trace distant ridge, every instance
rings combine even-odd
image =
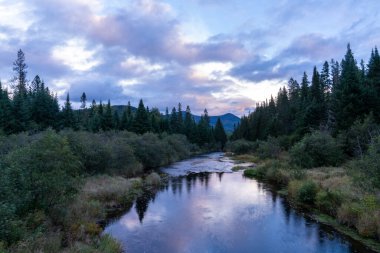
[[[226,113],[226,114],[215,116],[210,116],[210,124],[214,127],[219,116],[226,131],[232,133],[234,129],[234,125],[236,125],[240,122],[240,118],[235,115],[231,113]],[[112,106],[112,108],[117,111],[120,116],[121,116],[123,112],[126,108],[128,106],[124,105],[116,105]],[[201,117],[201,116],[191,114],[193,115],[194,120],[198,123]],[[132,112],[136,111],[136,107],[131,106]],[[183,115],[185,115],[185,113],[183,110]]]

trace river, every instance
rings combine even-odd
[[[285,200],[267,186],[255,180],[244,178],[241,172],[232,172],[233,162],[219,153],[213,153],[177,163],[161,170],[171,176],[168,184],[155,194],[148,192],[136,201],[131,209],[120,217],[109,223],[104,232],[119,240],[127,253],[243,253],[253,252],[262,253],[307,253],[332,252],[336,253],[363,252],[369,252],[336,232],[309,219],[289,206]]]

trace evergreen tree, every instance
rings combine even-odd
[[[14,131],[18,132],[27,130],[29,125],[30,115],[29,106],[30,108],[29,102],[27,96],[28,95],[27,90],[27,81],[26,77],[27,73],[27,66],[25,62],[25,56],[21,49],[17,52],[17,58],[13,64],[13,70],[15,74],[12,80],[14,88],[13,101],[13,113],[15,121],[14,122]]]
[[[379,53],[377,47],[372,51],[370,59],[368,65],[367,79],[368,85],[368,89],[370,106],[373,107],[372,110],[375,117],[376,121],[380,123],[380,98],[379,100],[380,94],[380,58]]]
[[[222,150],[223,150],[227,141],[227,136],[224,129],[223,125],[219,117],[218,118],[215,126],[214,135],[215,141],[220,144],[221,151]]]
[[[144,106],[143,101],[141,98],[135,115],[135,116],[133,120],[132,127],[132,131],[138,133],[138,134],[142,134],[147,132],[150,130],[149,126],[150,124],[147,112]]]
[[[178,131],[179,133],[183,133],[183,121],[182,106],[180,102],[178,105]]]
[[[95,100],[93,99],[89,112],[89,124],[87,128],[91,131],[93,132],[97,132],[100,130],[101,126],[101,119],[98,112],[99,110]]]
[[[83,92],[80,99],[81,104],[80,108],[85,109],[86,107],[87,97],[85,92]]]
[[[118,129],[117,130],[121,129],[121,124],[119,115],[117,111],[118,110],[115,110],[112,118],[113,120],[113,125],[114,129]]]
[[[111,130],[113,127],[113,123],[112,110],[110,100],[108,100],[108,104],[107,102],[105,113],[103,118],[102,116],[102,129],[105,131]]]
[[[70,100],[69,95],[68,93],[66,99],[63,109],[62,107],[62,127],[67,128],[75,128],[75,124],[73,111]]]
[[[353,124],[354,121],[364,116],[368,110],[365,99],[365,92],[364,87],[360,84],[359,71],[357,64],[352,52],[349,44],[348,43],[346,55],[342,61],[341,79],[340,80],[341,84],[337,87],[335,91],[336,97],[334,107],[337,123],[338,130],[341,129],[346,129]]]
[[[172,132],[173,133],[177,133],[179,132],[179,128],[178,117],[177,112],[175,107],[173,107],[172,110],[170,117],[170,128]]]
[[[13,132],[13,124],[14,118],[13,118],[11,101],[9,97],[8,93],[6,89],[3,89],[1,81],[0,82],[0,133],[2,130],[4,134],[9,134]]]

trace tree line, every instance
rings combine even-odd
[[[242,117],[241,122],[235,129],[231,139],[264,140],[269,137],[291,136],[294,141],[301,139],[304,135],[315,130],[329,131],[333,136],[350,128],[355,122],[362,121],[369,116],[374,123],[380,123],[380,56],[376,46],[372,51],[369,61],[366,65],[362,59],[359,65],[348,43],[346,54],[340,63],[333,59],[329,62],[325,61],[320,72],[314,67],[310,83],[307,73],[305,71],[300,83],[292,77],[288,82],[288,86],[280,89],[276,98],[272,97],[264,102],[257,104],[255,111],[246,116]]]
[[[203,146],[212,146],[216,144],[223,149],[228,137],[219,118],[214,128],[210,124],[210,119],[206,108],[198,123],[194,119],[188,105],[183,113],[180,103],[169,112],[168,107],[164,116],[158,109],[146,107],[141,99],[136,110],[129,103],[121,113],[111,106],[111,100],[106,104],[93,100],[89,108],[87,108],[87,97],[84,91],[81,97],[81,109],[77,110],[73,109],[69,94],[67,94],[66,101],[61,109],[59,105],[57,95],[51,92],[42,79],[37,74],[30,84],[27,78],[27,66],[24,53],[20,49],[17,54],[17,58],[13,64],[14,76],[11,81],[13,90],[12,94],[0,84],[0,131],[7,135],[25,131],[36,132],[43,130],[49,127],[58,130],[69,128],[76,130],[84,130],[94,132],[114,130],[125,130],[141,134],[149,132],[158,133],[181,134],[186,135],[191,142]]]

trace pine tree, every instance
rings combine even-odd
[[[179,131],[178,117],[177,112],[175,107],[173,107],[172,110],[170,117],[170,128],[173,134],[174,133],[178,133]]]
[[[223,125],[219,117],[218,118],[215,126],[214,135],[215,141],[220,144],[221,151],[222,150],[223,150],[227,141],[227,136],[224,129]]]
[[[108,131],[112,129],[113,127],[113,121],[112,112],[111,103],[109,99],[107,104],[105,112],[102,122],[102,128],[104,131]]]
[[[178,105],[178,133],[183,133],[183,117],[182,106],[180,102]]]
[[[337,123],[338,130],[342,129],[346,129],[353,124],[353,122],[359,118],[363,117],[368,111],[366,104],[365,97],[365,92],[364,88],[362,84],[360,84],[359,71],[357,64],[352,52],[349,44],[348,43],[346,55],[343,60],[341,65],[342,67],[340,85],[335,89],[336,97],[334,107]]]
[[[65,128],[75,128],[75,124],[73,111],[70,100],[69,95],[68,93],[66,99],[63,109],[62,107],[62,127]]]
[[[0,82],[0,131],[4,132],[2,133],[9,134],[13,132],[13,126],[14,120],[12,112],[12,108],[11,101],[8,94],[7,90],[3,89],[1,81]]]
[[[136,133],[141,134],[148,132],[150,130],[149,126],[150,124],[147,112],[144,106],[143,101],[141,98],[135,115],[135,116],[133,120],[132,127],[132,131]]]
[[[13,64],[13,71],[15,72],[15,76],[13,77],[12,82],[13,82],[15,87],[14,92],[16,96],[18,95],[24,98],[27,96],[27,81],[26,77],[27,73],[27,69],[28,67],[25,62],[25,56],[22,50],[20,49],[17,54],[17,58],[15,62]]]
[[[380,93],[380,58],[379,53],[377,47],[372,51],[370,59],[368,65],[368,70],[366,78],[366,80],[368,83],[369,102],[371,107],[373,107],[373,109],[372,109],[375,119],[379,124],[380,122],[380,99],[379,101]]]
[[[24,131],[28,129],[30,117],[30,113],[29,109],[30,107],[27,95],[28,95],[27,88],[27,81],[26,77],[27,73],[27,66],[25,62],[25,56],[21,49],[17,52],[17,58],[13,64],[13,70],[15,74],[12,80],[14,86],[13,103],[13,112],[15,121],[14,127],[14,131],[17,132]]]
[[[80,98],[81,105],[80,108],[85,109],[86,107],[87,97],[85,92],[83,92]]]
[[[113,125],[114,129],[120,130],[121,128],[121,124],[119,115],[117,111],[118,110],[115,110],[112,118],[113,120]]]

